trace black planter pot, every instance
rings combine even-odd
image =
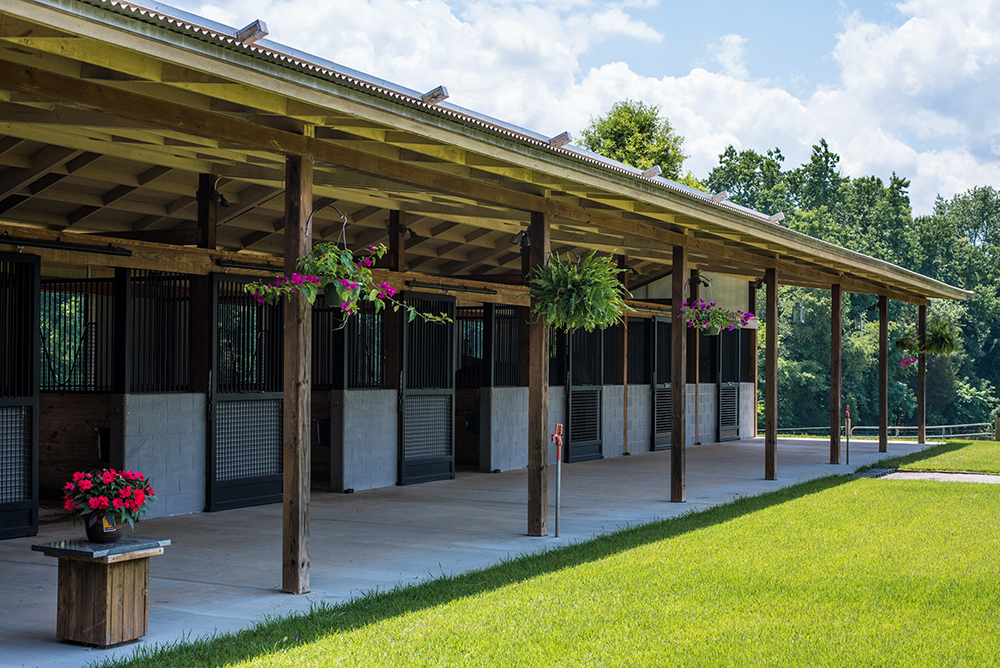
[[[88,541],[96,543],[109,543],[118,541],[123,534],[121,523],[115,523],[109,520],[108,524],[111,528],[105,526],[105,515],[96,513],[87,517],[84,522]]]

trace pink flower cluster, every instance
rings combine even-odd
[[[279,288],[287,284],[290,292],[296,292],[299,286],[309,283],[314,284],[320,284],[320,278],[313,276],[296,273],[292,273],[291,277],[281,277],[272,283],[267,287],[274,288]],[[256,301],[262,304],[266,303],[265,299],[261,294],[259,290],[255,290],[253,294]]]
[[[381,299],[385,299],[387,297],[393,297],[396,293],[396,289],[391,285],[384,282],[379,284],[380,291],[377,296]]]
[[[712,324],[732,331],[737,327],[747,327],[754,314],[738,310],[730,310],[718,308],[716,302],[708,302],[700,298],[689,302],[681,303],[678,306],[687,318],[687,326],[702,329],[708,329]]]
[[[64,487],[64,508],[69,511],[74,520],[82,518],[94,511],[107,511],[106,515],[118,520],[134,521],[146,508],[147,499],[154,496],[155,492],[140,472],[104,469],[100,471],[74,473],[72,481],[66,483]]]

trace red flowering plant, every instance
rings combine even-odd
[[[119,471],[112,469],[104,469],[99,471],[73,473],[73,481],[65,483],[63,495],[65,508],[73,521],[83,520],[95,513],[102,514],[117,525],[126,522],[132,527],[141,514],[145,513],[154,496],[154,491],[141,472]]]
[[[288,277],[281,277],[271,283],[255,282],[247,284],[244,289],[253,295],[259,303],[276,304],[284,297],[291,300],[291,295],[297,292],[302,294],[310,304],[314,302],[321,290],[325,292],[329,305],[340,307],[344,319],[358,312],[359,301],[366,300],[373,302],[377,313],[390,302],[394,310],[405,309],[411,321],[418,316],[430,322],[451,322],[445,314],[429,314],[420,312],[411,305],[398,301],[395,297],[396,289],[388,283],[377,283],[370,272],[376,262],[387,253],[385,244],[372,245],[357,254],[332,242],[317,244],[308,254],[298,258],[296,265],[299,270]]]

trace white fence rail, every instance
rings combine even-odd
[[[927,425],[926,430],[926,437],[951,438],[986,437],[990,440],[997,440],[997,427],[990,423],[970,423],[968,424],[942,425]],[[782,428],[775,430],[779,433],[803,434],[810,433],[820,436],[829,434],[830,430],[829,426],[817,427]],[[892,437],[911,435],[916,438],[918,426],[888,426],[888,435]],[[857,431],[873,431],[877,437],[878,426],[857,425],[851,426],[849,435],[852,439]],[[841,431],[843,436],[844,430],[842,426]]]

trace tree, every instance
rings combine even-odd
[[[764,156],[751,149],[737,152],[731,144],[719,157],[720,163],[718,167],[713,168],[705,182],[710,192],[728,191],[731,202],[771,215],[780,212],[788,213],[791,208],[788,190],[782,168],[784,157],[779,149],[768,150]]]
[[[684,138],[674,132],[669,120],[660,116],[660,107],[629,99],[615,103],[606,115],[591,119],[588,127],[581,132],[581,142],[585,148],[611,159],[645,170],[658,165],[666,178],[677,180],[681,179],[681,170],[686,157],[681,148]]]

